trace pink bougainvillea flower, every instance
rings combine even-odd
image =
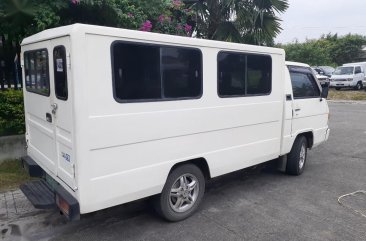
[[[130,17],[134,17],[134,16],[132,13],[128,13],[127,16]]]
[[[185,23],[184,28],[187,33],[190,33],[192,29],[192,26],[187,24],[186,25]]]
[[[145,31],[150,32],[152,28],[152,25],[150,21],[148,20],[144,22],[140,28],[141,31]]]
[[[173,7],[176,8],[180,8],[183,4],[183,2],[179,0],[172,0]]]
[[[160,15],[158,18],[158,22],[162,23],[163,21],[164,23],[165,17],[164,15]]]
[[[81,1],[79,0],[71,0],[71,3],[73,4],[77,4]]]
[[[177,30],[182,30],[183,29],[182,25],[178,24],[176,27]]]

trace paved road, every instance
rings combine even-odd
[[[22,209],[7,216],[0,216],[4,221],[0,221],[0,237],[5,240],[118,240],[283,240],[341,240],[366,240],[366,217],[352,210],[363,210],[366,216],[366,195],[362,194],[342,199],[347,208],[338,204],[337,199],[341,195],[360,190],[366,190],[366,104],[331,103],[331,136],[327,143],[310,151],[306,169],[302,176],[298,177],[287,176],[267,167],[241,171],[221,177],[210,182],[200,210],[195,216],[179,223],[167,223],[155,215],[147,201],[136,202],[87,215],[77,222],[68,223],[54,211],[37,211],[33,209]],[[21,199],[20,194],[15,190],[15,197]]]

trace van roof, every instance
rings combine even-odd
[[[289,66],[294,66],[307,67],[311,67],[307,64],[298,62],[286,61],[286,65]]]
[[[356,63],[348,63],[342,65],[344,66],[357,66],[366,65],[366,62],[358,62]]]
[[[65,36],[70,36],[73,38],[83,38],[84,35],[89,34],[93,34],[105,36],[143,40],[148,40],[151,42],[162,42],[203,47],[210,47],[214,48],[238,50],[242,49],[248,51],[248,47],[252,52],[259,52],[282,55],[286,54],[283,49],[267,47],[226,42],[193,38],[163,34],[132,30],[93,25],[81,24],[74,24],[70,25],[49,29],[33,35],[24,39],[21,44],[21,46]]]

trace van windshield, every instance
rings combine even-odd
[[[333,74],[336,75],[349,75],[353,74],[354,70],[354,67],[338,67],[334,72]]]

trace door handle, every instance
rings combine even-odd
[[[57,109],[58,107],[56,103],[53,103],[51,106],[52,110],[52,114],[56,114]]]
[[[302,109],[299,108],[295,109],[295,112],[297,112],[301,110]]]
[[[50,113],[46,113],[46,121],[50,122],[51,124],[52,122],[52,115]]]

